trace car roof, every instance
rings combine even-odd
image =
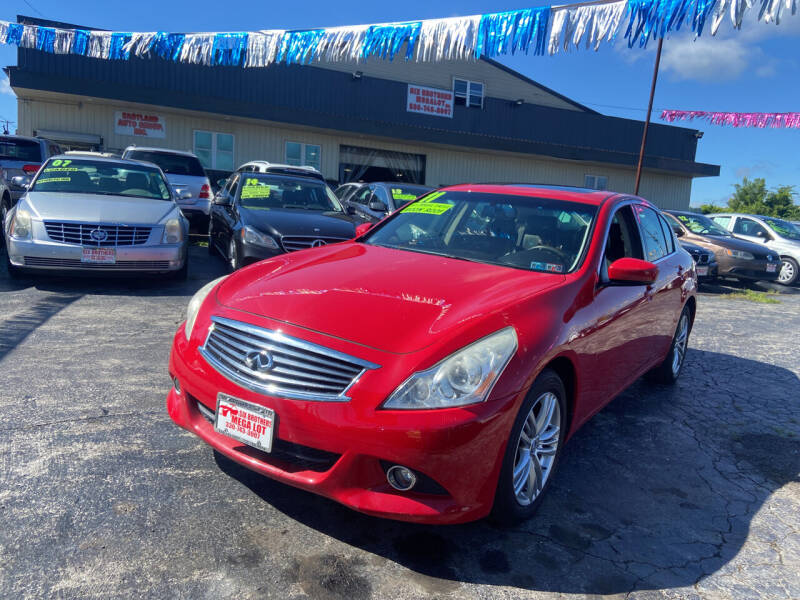
[[[0,138],[11,138],[29,141],[41,142],[46,141],[50,141],[45,138],[38,137],[34,136],[28,136],[12,134],[0,134]]]
[[[614,192],[604,191],[585,188],[542,184],[518,183],[493,183],[491,184],[461,184],[440,188],[440,191],[466,191],[535,197],[572,201],[599,206],[609,199],[620,195]]]
[[[165,148],[146,147],[134,146],[128,146],[123,152],[134,151],[139,151],[154,152],[168,154],[175,154],[184,156],[198,158],[194,153],[187,151],[177,150]]]

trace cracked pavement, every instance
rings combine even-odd
[[[701,295],[683,377],[673,389],[638,381],[584,426],[564,449],[560,468],[536,517],[513,529],[498,529],[485,522],[451,527],[418,526],[368,518],[322,498],[264,479],[218,455],[196,437],[172,424],[165,411],[165,395],[170,385],[166,369],[171,338],[194,291],[222,272],[223,264],[195,246],[187,283],[107,279],[35,279],[13,282],[0,270],[0,517],[0,598],[295,598],[360,600],[370,598],[591,598],[603,595],[641,600],[684,598],[800,598],[800,362],[796,332],[800,331],[800,288],[780,296],[780,304],[759,304],[714,293]]]

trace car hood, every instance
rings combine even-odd
[[[157,224],[170,212],[177,207],[172,201],[138,198],[120,196],[47,192],[27,192],[26,197],[27,203],[42,220],[53,220],[76,221],[92,223],[143,224]]]
[[[239,211],[243,223],[277,236],[290,235],[332,237],[351,239],[355,236],[355,226],[348,216],[341,212],[317,212],[298,209],[280,209],[256,210],[240,207]]]
[[[225,307],[285,322],[387,352],[408,353],[427,347],[439,338],[446,338],[490,315],[494,315],[525,297],[564,282],[565,276],[532,272],[350,242],[339,244],[279,256],[256,264],[229,276],[217,289],[217,302]]]
[[[766,253],[768,250],[765,245],[761,245],[734,237],[695,234],[696,238],[709,244],[725,248],[750,252]]]

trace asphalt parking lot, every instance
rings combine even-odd
[[[0,598],[293,598],[362,600],[369,598],[551,598],[608,595],[635,598],[800,598],[800,323],[800,288],[780,295],[778,305],[731,298],[727,287],[714,286],[701,296],[684,374],[676,388],[662,388],[640,381],[604,409],[568,445],[550,491],[536,517],[516,529],[498,529],[485,522],[453,527],[414,526],[366,517],[321,498],[260,478],[218,455],[196,437],[172,424],[164,407],[170,382],[166,370],[171,339],[192,293],[224,270],[222,260],[208,258],[204,248],[193,247],[189,279],[186,283],[123,279],[36,279],[11,281],[0,268],[0,557]]]

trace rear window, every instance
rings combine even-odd
[[[42,161],[41,148],[40,144],[36,141],[12,138],[0,137],[0,159],[12,160],[39,163]]]
[[[205,172],[197,157],[160,152],[133,150],[124,155],[126,159],[131,159],[149,162],[153,163],[159,166],[164,173],[168,174],[204,177],[206,176]]]

